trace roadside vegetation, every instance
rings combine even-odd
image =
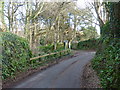
[[[102,45],[104,45],[104,47],[102,47],[102,50],[99,49],[96,54],[95,58],[92,61],[92,65],[93,69],[95,69],[97,71],[98,75],[100,78],[101,84],[103,88],[120,88],[120,70],[119,72],[120,66],[120,40],[116,39],[118,38],[112,39],[108,37],[109,38],[104,39]]]
[[[101,37],[98,39],[97,40],[93,39],[85,41],[79,42],[77,46],[79,50],[80,49],[96,49],[97,51],[95,56],[93,60],[92,61],[92,65],[93,69],[97,72],[97,76],[98,75],[100,79],[101,85],[104,88],[120,88],[120,57],[120,20],[117,12],[115,11],[119,8],[120,10],[120,3],[114,2],[110,2],[107,4],[106,2],[106,8],[107,6],[109,11],[110,17],[109,15],[110,19],[102,26],[101,27]]]
[[[99,47],[99,48],[94,59],[93,58],[92,64],[93,68],[97,71],[98,75],[100,78],[101,84],[103,88],[120,88],[120,70],[119,72],[120,68],[120,19],[118,15],[119,15],[117,11],[116,10],[120,9],[120,2],[116,3],[118,2],[111,2],[107,4],[108,6],[110,16],[110,20],[100,29],[103,31],[101,39],[101,47]]]
[[[101,87],[106,88],[120,88],[120,70],[119,72],[120,68],[120,39],[118,38],[112,38],[109,36],[106,36],[102,37],[98,39],[92,39],[84,41],[82,41],[77,44],[77,48],[73,48],[73,49],[78,50],[95,50],[97,51],[95,56],[93,60],[92,61],[92,65],[93,69],[97,72],[97,76],[98,75],[100,79]],[[104,30],[106,30],[107,31],[109,27],[108,22],[106,25],[105,23]]]
[[[113,3],[111,2],[105,5],[108,6],[109,11],[110,15],[110,20],[104,24],[101,28],[102,33],[100,38],[97,41],[93,40],[89,40],[78,43],[78,49],[89,49],[93,48],[97,50],[97,51],[96,55],[92,61],[92,66],[95,71],[96,71],[98,76],[99,76],[102,88],[120,88],[120,20],[117,15],[119,13],[115,11],[119,8],[120,10],[120,3],[115,2]]]
[[[18,37],[18,36],[11,33],[6,32],[2,32],[1,34],[0,32],[0,38],[2,38],[2,43],[1,41],[2,49],[2,78],[5,79],[9,77],[14,77],[17,70],[18,72],[22,71],[26,70],[29,66],[28,65],[29,60],[32,55],[30,50],[29,47],[28,42],[24,39],[20,37]]]
[[[72,49],[79,50],[98,50],[96,49],[100,46],[99,41],[101,39],[97,38],[99,39],[92,38],[94,39],[84,40],[86,41],[81,41],[77,43],[73,44]]]
[[[34,69],[38,68],[38,67],[46,65],[50,63],[57,62],[57,60],[63,56],[69,55],[72,53],[72,49],[75,50],[96,50],[96,54],[92,62],[92,66],[94,70],[96,70],[97,74],[99,77],[103,88],[120,88],[120,31],[120,2],[98,2],[94,1],[89,3],[91,5],[85,6],[87,7],[82,9],[74,2],[39,2],[38,0],[34,0],[34,2],[31,2],[24,0],[20,3],[11,0],[8,2],[0,1],[0,70],[2,73],[0,72],[0,76],[1,76],[3,81],[9,78],[15,78],[18,73],[27,72],[27,70]],[[100,36],[97,32],[97,27],[101,28],[100,29]]]
[[[31,68],[35,69],[36,68],[44,65],[49,63],[50,62],[54,61],[56,59],[61,57],[62,56],[70,54],[70,50],[66,50],[65,52],[61,52],[53,55],[51,55],[37,59],[33,60],[31,60],[29,59],[33,57],[36,56],[32,54],[32,52],[29,47],[28,41],[23,38],[20,37],[14,34],[7,32],[3,32],[1,33],[0,34],[0,38],[2,38],[2,43],[1,41],[2,49],[2,59],[1,57],[2,61],[2,79],[4,80],[9,78],[13,78],[18,74],[26,71]],[[60,51],[60,47],[63,50],[60,46],[59,50],[53,51],[53,47],[51,46],[43,46],[39,48],[41,48],[40,50],[44,53],[40,53],[40,55],[44,55],[52,52],[56,52],[57,51],[58,52]]]
[[[72,50],[71,51],[72,44],[75,40],[75,42],[88,39],[90,38],[94,38],[99,36],[96,31],[96,28],[92,25],[91,21],[95,20],[92,16],[92,12],[90,12],[88,8],[83,9],[79,9],[79,8],[75,2],[41,2],[36,0],[32,2],[31,2],[24,0],[21,3],[15,2],[11,0],[11,1],[8,2],[0,1],[0,18],[0,28],[0,32],[1,48],[1,60],[2,66],[1,64],[2,76],[1,74],[3,81],[4,81],[10,78],[15,78],[17,74],[24,72],[27,72],[27,70],[40,68],[38,67],[43,66],[44,66],[50,63],[57,62],[59,62],[56,60],[66,55],[70,55]],[[80,26],[84,26],[86,25],[87,27],[78,28],[79,29],[76,28]],[[86,19],[86,21],[83,20]]]

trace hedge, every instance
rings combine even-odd
[[[86,41],[81,41],[77,43],[72,44],[72,49],[80,50],[84,50],[85,48],[85,50],[89,49],[87,50],[92,49],[96,49],[100,46],[99,41],[99,39],[96,39],[92,38],[94,39],[84,40]]]
[[[103,40],[103,43],[104,49],[97,51],[95,58],[92,61],[92,65],[93,67],[97,72],[100,78],[101,84],[103,88],[120,88],[120,39],[118,38],[113,39],[109,38],[107,38]]]
[[[0,56],[2,63],[2,78],[3,80],[7,80],[7,79],[16,77],[16,75],[20,73],[25,72],[28,70],[37,68],[44,65],[51,63],[55,61],[62,56],[63,56],[67,55],[71,53],[71,49],[70,51],[69,49],[64,52],[55,54],[53,55],[51,55],[44,57],[34,60],[30,61],[32,60],[29,59],[35,56],[31,54],[33,53],[30,51],[28,41],[25,40],[25,39],[18,36],[9,32],[1,32],[0,35],[0,39],[1,43],[0,44],[2,47],[2,56]],[[43,46],[38,49],[41,49],[41,51],[44,51],[39,53],[40,57],[42,55],[48,54],[46,53],[58,52],[63,50],[62,46],[60,46],[56,49],[58,50],[53,50],[53,45],[48,45],[50,46]]]
[[[9,32],[2,32],[0,33],[0,37],[2,40],[1,44],[2,46],[2,59],[1,57],[2,61],[2,78],[5,79],[9,77],[14,77],[17,72],[20,72],[28,68],[28,66],[29,66],[27,62],[29,61],[31,56],[32,56],[31,51],[30,51],[28,42],[23,38],[19,37],[18,36],[13,34]]]

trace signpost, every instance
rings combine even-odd
[[[64,46],[66,50],[68,47],[68,40],[64,40]]]

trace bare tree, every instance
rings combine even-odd
[[[4,2],[2,1],[0,1],[0,31],[6,31],[6,26],[4,20]]]

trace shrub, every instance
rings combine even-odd
[[[120,70],[119,72],[120,68],[120,40],[118,39],[117,38],[112,40],[112,38],[110,41],[110,38],[105,38],[107,39],[103,40],[103,45],[105,46],[102,52],[97,53],[97,54],[93,60],[92,61],[92,65],[93,67],[97,72],[99,76],[101,81],[101,86],[102,84],[103,88],[120,88]]]
[[[40,52],[40,56],[42,52],[47,53],[55,52],[59,51],[64,50],[64,45],[59,43],[57,44],[57,48],[58,49],[54,50],[54,45],[53,44],[49,44],[45,46],[42,46],[38,47]]]
[[[78,43],[73,43],[72,42],[71,47],[73,50],[77,50],[78,48]]]
[[[11,77],[15,76],[16,73],[21,71],[27,69],[29,60],[30,60],[31,55],[32,55],[30,50],[29,47],[28,43],[24,38],[18,37],[18,36],[8,32],[4,32],[0,33],[0,38],[2,38],[2,44],[1,42],[2,46],[2,78],[5,79],[9,77]]]
[[[109,36],[111,32],[109,31],[111,31],[109,27],[110,27],[110,22],[105,22],[107,23],[102,26],[104,27],[101,27],[101,30],[102,36]]]
[[[39,49],[41,52],[48,53],[53,51],[54,49],[53,45],[51,44],[44,46],[40,46]]]
[[[98,46],[99,39],[90,39],[88,40],[79,42],[77,46],[77,49],[96,49]]]

